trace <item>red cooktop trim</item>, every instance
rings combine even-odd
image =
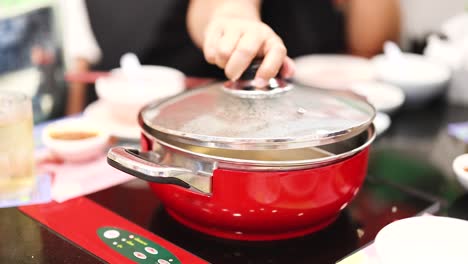
[[[107,246],[97,235],[97,231],[100,227],[109,226],[117,227],[142,236],[149,239],[165,248],[177,257],[182,263],[197,264],[202,264],[209,263],[192,254],[120,216],[85,197],[81,197],[62,203],[51,203],[39,205],[25,206],[19,208],[22,212],[56,232],[60,235],[96,256],[109,263],[135,263]]]

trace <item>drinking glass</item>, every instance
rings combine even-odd
[[[0,91],[0,198],[8,198],[20,194],[24,194],[30,191],[35,182],[34,163],[33,123],[32,103],[30,99],[25,95],[13,92],[4,91]]]

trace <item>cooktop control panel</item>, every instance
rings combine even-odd
[[[101,240],[105,243],[112,249],[124,256],[140,264],[181,264],[180,260],[170,252],[161,246],[148,239],[137,234],[134,234],[125,230],[113,227],[103,227],[98,229],[97,233]]]

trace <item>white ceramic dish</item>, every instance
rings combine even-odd
[[[62,160],[70,162],[85,162],[104,154],[108,144],[109,134],[101,128],[106,126],[104,126],[84,120],[80,118],[70,119],[57,121],[50,124],[45,127],[42,133],[42,140],[45,146],[56,156]],[[94,136],[82,139],[59,139],[54,136],[54,134],[67,133],[71,132],[83,132],[95,134]]]
[[[342,90],[343,89],[348,89],[350,85],[356,82],[369,81],[373,80],[375,76],[373,67],[368,59],[349,55],[331,55],[309,55],[298,57],[294,59],[296,70],[294,77],[295,81],[305,85],[321,88]]]
[[[375,68],[376,78],[381,81],[392,84],[399,87],[404,91],[408,105],[421,105],[437,96],[442,94],[447,87],[451,77],[451,73],[449,68],[441,64],[432,61],[421,55],[405,53],[402,53],[402,59],[390,59],[383,55],[376,56],[371,60]]]
[[[109,109],[106,104],[99,100],[94,102],[87,106],[83,113],[84,118],[91,122],[100,124],[102,127],[106,127],[110,135],[120,138],[128,139],[133,140],[139,140],[140,136],[140,128],[135,117],[132,123],[124,122],[119,121],[121,120],[116,119],[112,112],[112,109]]]
[[[456,175],[458,180],[463,187],[467,190],[468,190],[468,154],[463,154],[455,158],[455,159],[452,164],[452,167]]]
[[[354,92],[364,97],[375,107],[377,111],[384,112],[390,114],[394,112],[402,106],[405,100],[405,95],[403,91],[398,87],[393,85],[375,81],[368,82],[361,82],[352,84],[350,89]]]
[[[96,82],[96,91],[99,99],[111,109],[114,116],[122,122],[133,123],[137,118],[139,110],[148,103],[157,99],[161,99],[175,95],[181,92],[185,89],[185,77],[183,73],[175,69],[167,67],[161,66],[144,65],[132,76],[124,75],[121,69],[114,69],[109,77],[99,78]]]
[[[399,220],[392,223],[383,228],[376,236],[375,243],[377,254],[381,264],[410,264],[421,263],[428,264],[451,263],[455,264],[468,263],[468,250],[465,249],[468,242],[468,221],[453,218],[432,216],[420,216]]]

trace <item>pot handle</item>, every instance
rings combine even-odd
[[[188,169],[168,166],[156,163],[155,153],[151,152],[141,152],[135,149],[129,149],[122,147],[112,147],[107,154],[107,161],[110,166],[146,181],[164,184],[171,184],[198,191],[206,194],[211,193],[211,177],[203,175],[199,175]]]

